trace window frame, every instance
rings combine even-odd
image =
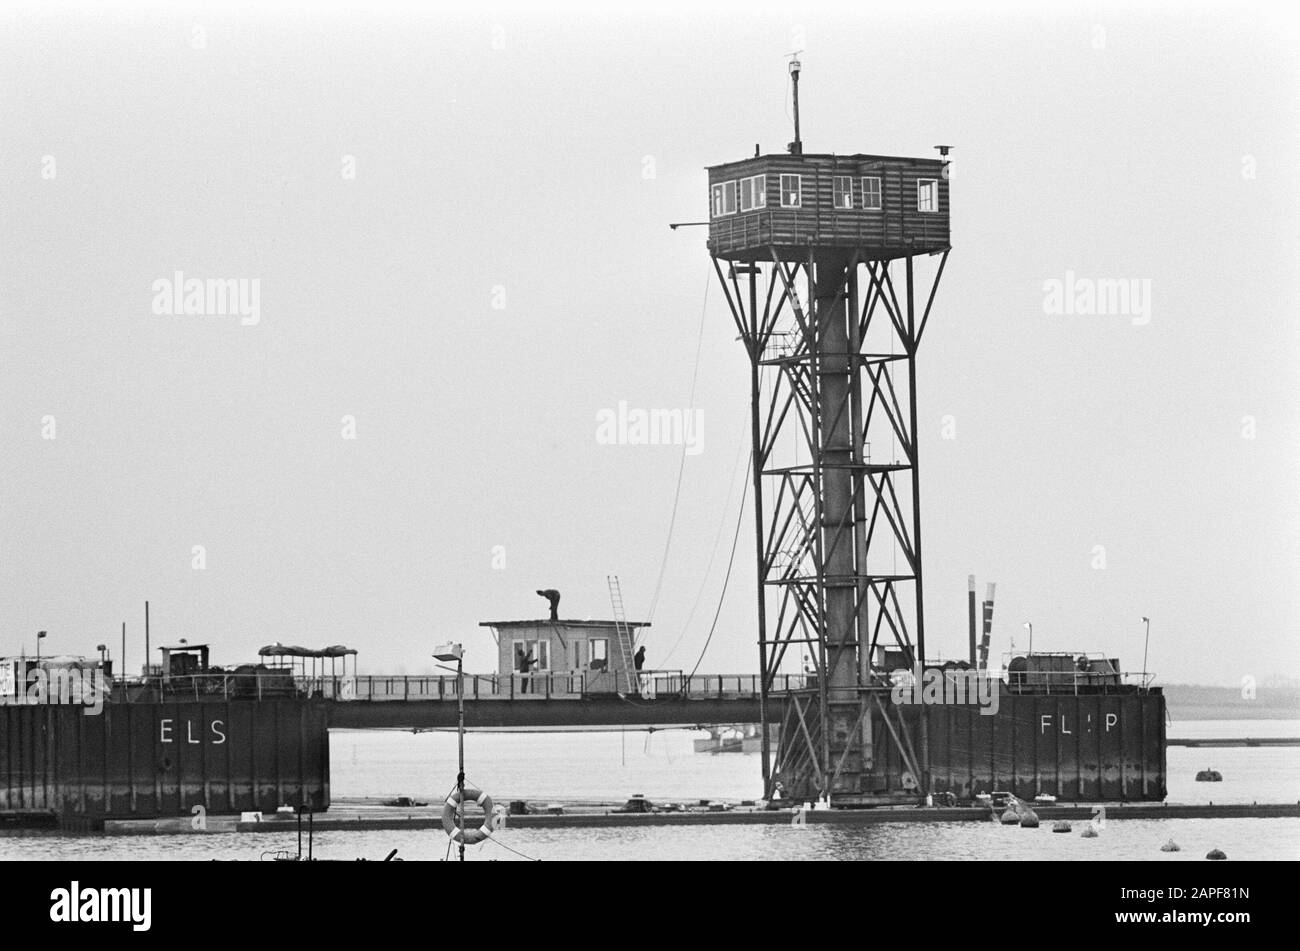
[[[737,214],[739,201],[738,202],[739,193],[738,180],[729,180],[722,183],[723,193],[723,212],[721,217],[731,216]],[[731,200],[728,203],[728,194]],[[728,211],[728,204],[731,206]]]
[[[939,213],[939,190],[937,178],[917,178],[917,212],[925,214]],[[923,196],[926,185],[932,189],[933,207],[927,208],[923,206]]]
[[[517,675],[521,673],[516,666],[517,662],[513,659],[518,656],[518,649],[522,644],[526,654],[531,653],[535,659],[529,672],[530,674],[550,670],[550,644],[549,639],[512,639],[511,646],[511,655],[512,673]]]
[[[864,211],[878,211],[883,210],[883,184],[881,176],[862,176],[861,180],[862,198],[862,207]],[[868,205],[868,196],[873,194],[875,198],[875,204]],[[870,180],[875,183],[874,190],[868,189],[867,184]]]
[[[737,213],[739,202],[739,192],[738,179],[714,183],[711,187],[711,202],[712,218],[728,217]],[[728,200],[728,194],[730,198],[730,210],[727,210]]]
[[[591,669],[591,664],[601,660],[605,661],[605,666],[602,670],[609,671],[609,638],[592,637],[588,641],[587,669]],[[596,650],[596,645],[600,645],[600,649]]]
[[[744,213],[766,209],[766,174],[757,174],[739,179],[739,212]],[[745,186],[749,186],[750,196],[750,202],[748,207],[745,202]]]
[[[832,208],[837,211],[844,210],[853,210],[854,206],[853,185],[853,177],[849,175],[833,175],[832,180]],[[847,204],[839,204],[836,200],[837,191],[841,197],[847,197]],[[844,183],[844,190],[840,191],[841,182]]]
[[[799,209],[803,208],[802,201],[803,187],[802,183],[803,175],[796,173],[780,173],[780,207]],[[786,183],[787,179],[793,179],[797,181],[797,201],[793,203],[787,202],[787,192]]]

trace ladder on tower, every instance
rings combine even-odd
[[[639,694],[639,681],[634,661],[634,648],[631,629],[627,624],[619,581],[617,575],[609,575],[607,580],[612,608],[621,666],[626,675],[629,692]]]

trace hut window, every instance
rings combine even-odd
[[[533,662],[530,666],[530,671],[549,670],[549,640],[514,640],[512,644],[512,663],[515,673],[519,672],[519,657],[531,654]]]
[[[737,211],[737,182],[733,180],[712,186],[713,217],[718,217],[733,214]]]
[[[759,175],[740,180],[740,210],[744,212],[764,208],[766,204],[765,197],[765,176]]]
[[[782,174],[781,179],[781,207],[801,208],[802,176],[795,174]]]
[[[938,212],[938,198],[937,179],[920,179],[917,183],[917,211],[922,212]]]
[[[853,205],[852,190],[852,178],[847,176],[834,176],[833,181],[833,207],[837,209],[852,209]]]
[[[607,669],[608,645],[607,639],[601,638],[592,638],[589,642],[589,654],[590,656],[589,667],[594,670],[602,670]]]
[[[867,210],[878,210],[882,209],[881,194],[881,179],[877,177],[864,177],[862,180],[863,208]]]

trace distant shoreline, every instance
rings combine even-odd
[[[1300,720],[1300,688],[1261,687],[1256,690],[1253,699],[1242,697],[1242,688],[1176,684],[1163,686],[1170,717],[1176,721],[1205,720]]]

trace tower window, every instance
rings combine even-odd
[[[881,190],[881,177],[864,177],[862,180],[863,208],[867,210],[878,210],[882,209]]]
[[[736,213],[737,208],[737,182],[733,180],[712,186],[713,217],[717,217]]]
[[[938,182],[934,179],[920,179],[917,183],[917,211],[922,212],[938,212]]]
[[[766,204],[766,187],[765,176],[759,175],[740,180],[740,208],[742,212],[765,208]]]
[[[852,188],[852,179],[848,176],[835,176],[832,183],[833,187],[833,208],[840,210],[852,209],[853,205]]]
[[[784,174],[780,176],[781,186],[781,207],[787,207],[798,208],[802,206],[802,176],[795,174]]]

